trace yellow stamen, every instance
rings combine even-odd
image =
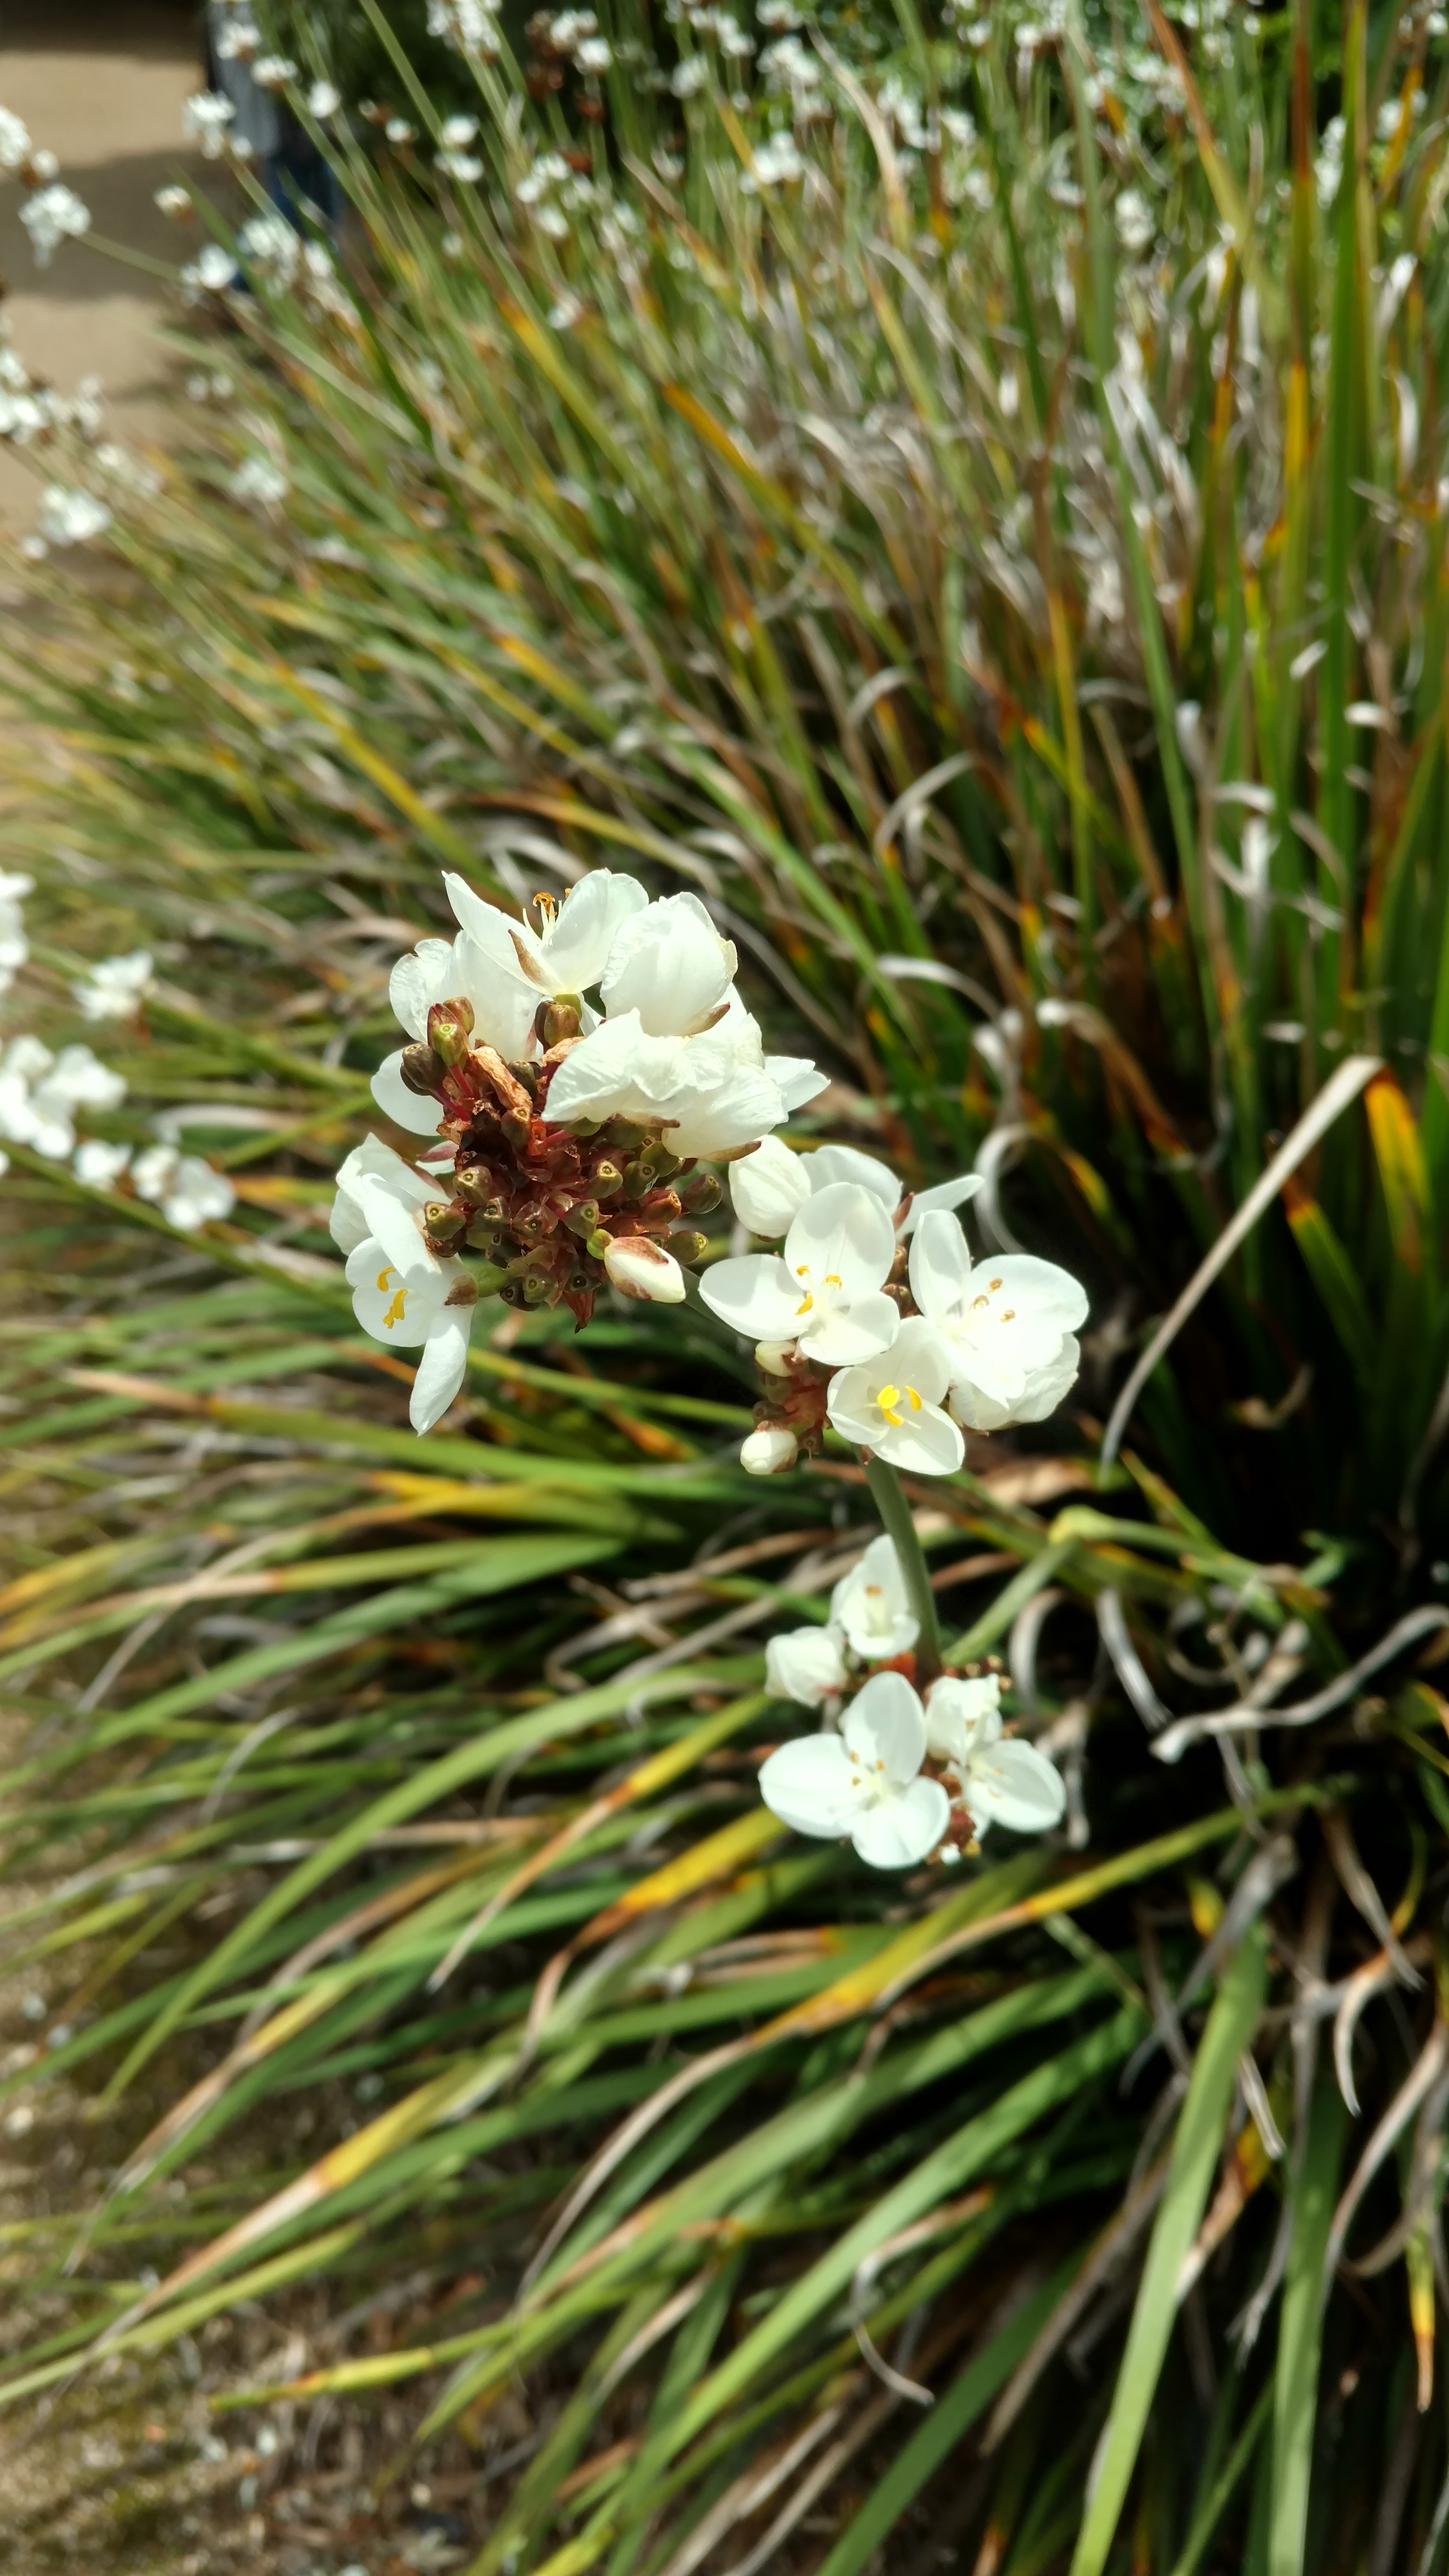
[[[808,1277],[810,1265],[807,1263],[803,1263],[797,1266],[796,1273],[797,1277],[803,1279]]]
[[[811,1311],[813,1307],[813,1297],[808,1291],[796,1311],[797,1315],[802,1315]]]
[[[379,1292],[385,1291],[389,1277],[392,1275],[390,1264],[378,1273],[376,1280],[376,1287]]]
[[[878,1407],[885,1419],[898,1428],[902,1418],[899,1411],[892,1409],[898,1406],[901,1400],[901,1391],[891,1383],[879,1388],[876,1400]]]
[[[907,1386],[905,1392],[912,1410],[918,1412],[921,1408],[922,1400],[917,1391]]]
[[[399,1286],[382,1318],[384,1329],[391,1330],[400,1321],[404,1319],[407,1291],[405,1286]]]
[[[1003,1283],[1001,1278],[997,1277],[990,1282],[989,1285],[992,1292],[999,1291]]]
[[[824,1284],[840,1287],[843,1283],[840,1274],[826,1274]]]

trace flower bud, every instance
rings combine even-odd
[[[610,1238],[604,1257],[606,1272],[612,1284],[630,1298],[677,1304],[685,1297],[684,1277],[675,1258],[667,1251],[644,1236]]]
[[[585,1239],[585,1250],[596,1260],[605,1261],[613,1246],[614,1239],[607,1230],[599,1227]]]
[[[794,1465],[798,1454],[798,1444],[794,1434],[781,1424],[769,1423],[760,1426],[746,1437],[741,1447],[740,1462],[747,1472],[758,1475],[771,1475],[783,1472]]]
[[[625,1165],[623,1175],[623,1192],[627,1201],[635,1202],[643,1198],[654,1185],[655,1175],[649,1162],[641,1158],[632,1161]]]
[[[402,1081],[409,1090],[420,1096],[433,1097],[438,1090],[445,1075],[445,1067],[430,1045],[414,1044],[402,1050],[400,1069]]]
[[[545,1048],[552,1048],[580,1034],[582,1006],[579,996],[560,994],[542,1004],[536,1019],[537,1035]]]
[[[495,1185],[492,1172],[486,1163],[462,1165],[455,1174],[455,1191],[470,1209],[482,1210],[487,1203],[495,1202]]]
[[[423,1209],[424,1225],[428,1235],[438,1244],[451,1246],[464,1231],[467,1220],[462,1211],[445,1202],[430,1202]]]
[[[686,1185],[681,1195],[682,1208],[691,1215],[704,1215],[712,1213],[720,1204],[723,1196],[722,1185],[713,1173],[702,1172],[695,1175]]]
[[[464,996],[431,1005],[428,1013],[427,1030],[429,1045],[445,1066],[452,1068],[466,1061],[474,1019],[473,1007]]]
[[[615,1196],[623,1185],[623,1171],[615,1161],[605,1159],[594,1168],[593,1185],[595,1196],[602,1200]]]
[[[784,1377],[792,1374],[792,1360],[796,1345],[792,1343],[762,1341],[755,1346],[754,1356],[757,1364],[765,1374]]]
[[[538,1068],[525,1059],[521,1059],[508,1065],[507,1072],[527,1096],[530,1101],[537,1100],[540,1084]]]
[[[667,1249],[683,1266],[690,1266],[700,1259],[708,1247],[708,1237],[700,1231],[681,1230],[670,1234]]]
[[[562,1223],[570,1233],[581,1239],[586,1239],[598,1228],[600,1214],[599,1201],[595,1198],[587,1198],[578,1202],[563,1215]]]

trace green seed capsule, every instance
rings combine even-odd
[[[682,1206],[689,1214],[700,1215],[712,1213],[721,1203],[723,1195],[722,1185],[714,1173],[698,1173],[688,1182],[681,1195]]]
[[[615,1196],[623,1186],[623,1171],[619,1164],[611,1160],[603,1160],[596,1166],[592,1177],[594,1193],[601,1201]]]
[[[403,1050],[400,1062],[401,1077],[406,1087],[419,1096],[430,1097],[436,1094],[444,1078],[446,1068],[430,1046],[417,1044]]]

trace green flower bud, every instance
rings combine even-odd
[[[564,994],[555,996],[541,1007],[538,1017],[538,1034],[544,1047],[551,1048],[580,1035],[582,1004],[578,997]]]
[[[401,1078],[408,1089],[419,1096],[430,1097],[436,1094],[444,1078],[446,1068],[430,1046],[416,1043],[403,1050],[400,1065]]]
[[[473,1008],[464,996],[432,1005],[428,1013],[427,1030],[429,1045],[445,1066],[452,1068],[465,1061],[469,1052],[469,1041],[474,1023]]]
[[[646,1160],[641,1158],[626,1164],[623,1174],[623,1193],[626,1200],[635,1202],[643,1198],[653,1186],[655,1177],[652,1167]]]

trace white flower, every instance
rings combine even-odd
[[[0,1057],[0,1134],[52,1160],[66,1159],[75,1147],[74,1111],[81,1108],[113,1109],[125,1098],[125,1079],[101,1063],[87,1045],[69,1045],[56,1056],[38,1039],[24,1035],[13,1040]]]
[[[195,300],[202,294],[223,292],[233,284],[238,274],[235,260],[230,252],[219,243],[209,243],[200,252],[196,261],[186,264],[180,272],[181,283],[188,300]]]
[[[369,1236],[352,1252],[346,1266],[357,1321],[370,1336],[384,1343],[423,1348],[410,1397],[410,1421],[420,1435],[431,1428],[451,1404],[463,1381],[476,1294],[475,1283],[458,1259],[438,1260],[416,1235],[404,1263],[394,1260],[391,1245]],[[407,1222],[404,1210],[394,1207],[389,1235],[403,1232]],[[370,1185],[363,1184],[370,1206],[374,1203]]]
[[[672,1254],[647,1237],[613,1237],[604,1256],[604,1266],[611,1283],[627,1298],[674,1304],[685,1300],[685,1284],[682,1270]]]
[[[478,131],[477,120],[473,117],[461,114],[450,114],[442,123],[440,130],[440,140],[445,149],[460,150],[467,148],[476,138]]]
[[[775,1694],[809,1708],[819,1707],[825,1699],[836,1695],[844,1688],[848,1678],[841,1631],[832,1621],[830,1625],[805,1627],[770,1639],[766,1652],[766,1686]]]
[[[264,89],[282,89],[298,77],[298,65],[291,58],[278,55],[265,55],[256,57],[251,67],[251,76],[256,85]]]
[[[853,1652],[864,1662],[884,1661],[907,1652],[916,1644],[920,1624],[910,1607],[907,1588],[893,1541],[884,1533],[869,1544],[858,1564],[836,1582],[831,1599],[831,1627],[843,1633]]]
[[[1114,217],[1118,236],[1125,250],[1134,255],[1139,255],[1151,246],[1156,230],[1156,218],[1146,199],[1138,190],[1128,188],[1119,195],[1114,205]]]
[[[71,189],[61,184],[53,184],[32,194],[21,210],[21,220],[30,234],[37,267],[47,267],[55,250],[63,239],[79,237],[89,229],[91,221],[89,209]]]
[[[91,1138],[81,1141],[75,1148],[72,1160],[72,1169],[76,1178],[85,1185],[97,1188],[110,1188],[125,1170],[130,1160],[131,1148],[127,1145]]]
[[[910,1868],[927,1856],[944,1837],[951,1813],[947,1793],[938,1781],[919,1776],[926,1751],[926,1719],[919,1696],[901,1674],[874,1675],[844,1712],[840,1732],[797,1738],[770,1755],[760,1770],[760,1792],[773,1813],[797,1832],[833,1839],[848,1835],[858,1855],[875,1868]]]
[[[159,1205],[168,1222],[179,1231],[194,1231],[209,1220],[225,1218],[235,1205],[236,1193],[228,1179],[200,1157],[183,1155],[171,1144],[159,1143],[137,1156],[130,1173],[137,1196],[149,1203]]]
[[[950,1362],[945,1346],[930,1324],[914,1317],[902,1321],[890,1350],[859,1365],[845,1367],[832,1379],[826,1405],[832,1425],[845,1440],[910,1473],[949,1474],[959,1467],[965,1450],[961,1432],[941,1406],[950,1380]]]
[[[602,1003],[610,1017],[636,1011],[643,1032],[650,1036],[690,1036],[705,1030],[719,1015],[738,967],[735,945],[719,935],[703,903],[693,893],[682,893],[645,906],[620,923],[612,942],[600,987]]]
[[[0,177],[13,177],[23,170],[31,160],[32,146],[28,132],[21,119],[8,110],[0,107]]]
[[[325,78],[319,78],[311,84],[307,97],[307,108],[310,115],[319,122],[325,122],[334,116],[342,104],[342,93],[333,82]]]
[[[76,1043],[63,1048],[37,1084],[35,1096],[67,1108],[87,1107],[108,1110],[119,1106],[126,1094],[125,1078],[104,1065],[87,1045]]]
[[[329,1234],[346,1257],[376,1231],[361,1185],[365,1183],[391,1197],[404,1211],[411,1211],[416,1232],[418,1211],[440,1196],[439,1179],[418,1172],[376,1136],[370,1135],[346,1157],[337,1174],[337,1193],[329,1218]],[[394,1243],[394,1249],[412,1252],[411,1242]]]
[[[751,166],[745,182],[746,191],[793,183],[805,176],[806,164],[789,130],[782,130],[771,135],[753,148]]]
[[[228,487],[231,497],[243,503],[266,508],[275,508],[284,500],[290,488],[290,480],[285,470],[268,455],[258,453],[245,458],[231,476]]]
[[[937,1211],[924,1218],[911,1249],[910,1282],[916,1305],[940,1335],[948,1356],[951,1412],[968,1427],[986,1432],[1009,1422],[1039,1421],[1054,1409],[1075,1378],[1080,1356],[1074,1330],[1086,1319],[1087,1299],[1079,1283],[1059,1266],[1025,1255],[995,1255],[973,1266],[959,1222]]]
[[[215,33],[215,50],[218,61],[227,62],[249,59],[257,50],[262,39],[255,20],[247,10],[237,10]]]
[[[29,875],[0,871],[0,996],[9,990],[17,972],[29,959],[29,945],[24,931],[22,906],[23,898],[33,890],[33,880]]]
[[[37,512],[37,532],[46,544],[64,548],[93,540],[109,526],[112,514],[103,502],[79,488],[51,485],[43,493]]]
[[[613,64],[613,50],[608,40],[600,36],[590,36],[579,43],[575,56],[577,68],[586,75],[597,76],[607,72]]]
[[[542,993],[524,981],[509,950],[506,962],[487,953],[469,929],[449,940],[427,938],[393,967],[388,991],[396,1018],[416,1042],[426,1041],[429,1009],[436,1003],[462,998],[474,1009],[474,1041],[493,1045],[506,1060],[515,1060],[532,1048],[532,1022]],[[436,1102],[411,1091],[401,1078],[401,1049],[386,1059],[372,1079],[372,1094],[382,1111],[411,1134],[436,1135],[441,1114]],[[488,938],[496,922],[504,939],[511,924],[506,916],[492,912],[457,879],[450,880],[455,913],[459,912],[459,889],[484,920]]]
[[[199,141],[203,156],[210,160],[220,158],[224,147],[225,131],[236,117],[236,108],[230,99],[217,92],[203,91],[191,95],[185,100],[182,113],[184,129]]]
[[[979,1836],[993,1820],[1019,1832],[1046,1832],[1059,1823],[1066,1808],[1065,1788],[1059,1773],[1046,1755],[1025,1740],[1003,1737],[999,1706],[1000,1684],[994,1676],[969,1681],[947,1676],[936,1681],[927,1694],[926,1717],[930,1754],[953,1772]]]
[[[441,150],[436,157],[436,167],[459,184],[474,184],[483,177],[485,164],[477,155],[459,150]]]
[[[416,140],[416,128],[400,115],[388,118],[384,130],[387,141],[397,147],[406,146]]]
[[[240,246],[250,260],[276,284],[284,286],[292,282],[300,265],[302,245],[295,229],[280,214],[265,213],[252,216],[241,226],[237,237]]]
[[[444,882],[455,917],[495,972],[510,980],[528,998],[530,1019],[539,1002],[558,995],[581,995],[598,985],[608,966],[615,939],[628,918],[649,906],[645,889],[631,878],[598,868],[582,876],[556,904],[552,898],[539,899],[546,926],[540,934],[483,900],[457,874],[445,874]]]
[[[885,1351],[897,1337],[899,1310],[882,1288],[895,1258],[896,1242],[890,1219],[873,1193],[842,1182],[812,1195],[797,1214],[786,1237],[784,1255],[746,1255],[717,1264],[701,1282],[701,1294],[712,1312],[754,1341],[794,1342],[802,1355],[827,1366],[851,1364]]]
[[[794,1466],[798,1453],[798,1441],[785,1425],[765,1423],[759,1426],[746,1437],[741,1446],[740,1463],[747,1472],[758,1475],[771,1475],[785,1471]]]
[[[808,1153],[794,1154],[781,1138],[768,1137],[755,1152],[731,1166],[730,1190],[735,1212],[751,1231],[766,1238],[782,1235],[811,1193],[840,1182],[851,1182],[872,1192],[893,1217],[904,1196],[897,1177],[885,1164],[852,1147],[828,1144]],[[935,1208],[952,1209],[974,1196],[984,1185],[980,1175],[968,1174],[913,1195],[900,1233],[909,1238],[925,1213]]]
[[[683,60],[676,65],[670,77],[670,87],[675,97],[682,100],[695,96],[705,85],[709,76],[708,62],[703,55],[694,55]]]
[[[150,953],[140,950],[95,962],[87,971],[85,978],[72,984],[71,991],[86,1020],[126,1019],[134,1015],[150,983],[154,964]]]
[[[550,1114],[563,1120],[620,1116],[665,1120],[671,1125],[670,1149],[680,1157],[699,1158],[732,1154],[755,1144],[827,1079],[804,1060],[765,1057],[759,1028],[735,997],[719,1023],[693,1038],[648,1036],[633,1010],[606,1020],[573,1047],[550,1087]]]

